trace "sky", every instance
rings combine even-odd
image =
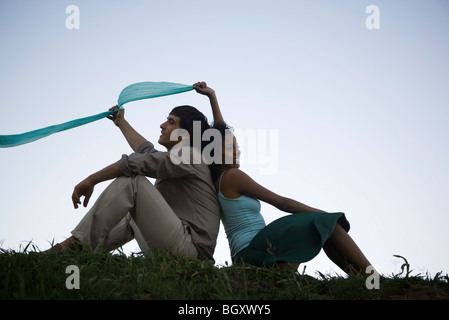
[[[24,132],[103,112],[116,104],[120,91],[128,85],[142,81],[164,81],[190,84],[204,80],[215,90],[225,119],[235,129],[242,152],[241,168],[259,183],[279,194],[329,212],[344,212],[351,224],[350,234],[381,275],[400,274],[403,261],[393,255],[405,256],[415,274],[449,272],[448,227],[449,135],[449,2],[442,0],[417,1],[393,0],[223,1],[112,1],[0,0],[0,94],[1,98],[0,135]],[[89,208],[73,209],[71,196],[74,186],[88,176],[132,152],[118,128],[108,118],[17,147],[0,149],[0,248],[19,250],[31,241],[42,250],[67,237],[108,183],[97,184]],[[188,104],[195,106],[213,121],[207,97],[191,92],[125,104],[125,117],[137,131],[156,144],[161,125],[173,106]],[[316,258],[299,266],[299,271],[316,277],[318,271],[325,274],[343,274],[322,252]],[[221,226],[214,257],[217,267],[231,263],[226,236]],[[267,223],[287,214],[263,202],[262,214]],[[80,20],[72,20],[74,12],[65,10],[71,5],[77,5]],[[139,252],[134,240],[123,248],[127,252]],[[370,5],[376,6],[376,11],[366,10]]]

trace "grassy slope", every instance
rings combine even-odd
[[[208,261],[199,261],[157,253],[152,259],[139,255],[127,256],[123,254],[94,254],[83,252],[70,252],[60,256],[50,256],[2,250],[0,256],[0,299],[193,299],[197,300],[246,299],[255,300],[302,299],[449,299],[449,277],[438,274],[432,278],[428,276],[402,277],[393,276],[380,278],[380,290],[367,290],[365,283],[366,277],[352,276],[347,278],[323,276],[318,279],[292,272],[241,265],[218,268]],[[80,271],[80,289],[66,289],[66,279],[72,274],[65,271],[68,265],[76,265]]]

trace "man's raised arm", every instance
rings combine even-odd
[[[117,113],[108,117],[109,119],[113,121],[116,126],[119,127],[122,133],[125,137],[130,146],[134,152],[137,152],[138,147],[147,140],[141,135],[125,120],[124,115],[124,109],[119,109]],[[111,111],[115,110],[118,107],[116,106],[109,109]]]

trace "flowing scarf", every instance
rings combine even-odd
[[[17,146],[32,142],[58,132],[67,130],[96,121],[114,114],[120,109],[123,109],[123,105],[129,102],[144,99],[152,98],[181,93],[192,90],[194,86],[168,82],[139,82],[125,87],[121,92],[118,99],[118,105],[119,107],[112,111],[103,112],[95,115],[73,120],[60,124],[54,125],[39,129],[20,134],[6,135],[0,135],[0,148],[5,148]]]

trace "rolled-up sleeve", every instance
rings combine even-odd
[[[120,160],[116,162],[116,163],[121,171],[125,176],[130,176],[135,175],[138,173],[134,173],[131,167],[130,168],[129,158],[131,155],[129,156],[124,154]],[[139,146],[136,151],[136,154],[142,154],[147,153],[158,152],[157,151],[152,143],[148,141],[146,141]]]
[[[147,141],[143,143],[137,148],[136,154],[137,153],[146,153],[157,152],[157,151],[154,147],[154,146],[151,142]]]
[[[132,174],[130,168],[129,170],[128,160],[128,156],[126,155],[122,155],[122,158],[118,161],[116,163],[123,175],[127,176],[131,176]]]
[[[129,155],[122,155],[122,158],[116,163],[124,176],[143,175],[157,179],[168,178],[177,178],[195,175],[197,170],[193,164],[189,163],[184,163],[176,164],[172,162],[169,152],[158,152],[150,142],[146,142],[137,148],[137,152]]]

